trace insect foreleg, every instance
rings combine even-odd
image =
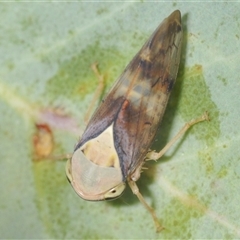
[[[134,181],[130,179],[129,178],[128,183],[133,193],[137,196],[139,200],[145,207],[149,212],[151,215],[154,221],[156,227],[156,231],[159,232],[165,228],[160,224],[155,212],[154,209],[149,206],[145,200],[142,195],[139,191],[139,189],[135,181]]]

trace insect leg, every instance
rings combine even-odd
[[[135,181],[134,181],[130,179],[129,178],[128,183],[133,193],[137,196],[139,200],[145,207],[149,212],[151,215],[154,221],[156,227],[156,231],[159,232],[165,228],[160,224],[155,212],[153,208],[150,207],[144,199],[142,195],[139,191],[139,189]]]
[[[209,117],[207,112],[204,112],[204,113],[201,117],[194,119],[189,122],[187,122],[174,138],[170,140],[160,152],[156,152],[152,151],[147,154],[146,159],[149,160],[158,160],[161,156],[165,154],[170,147],[183,135],[190,127],[200,122],[205,121],[209,121]]]
[[[99,70],[98,69],[98,63],[93,63],[91,66],[91,68],[95,74],[98,79],[99,83],[97,88],[96,89],[92,100],[86,114],[85,115],[84,119],[85,123],[88,123],[89,120],[94,108],[95,108],[95,104],[98,100],[102,93],[104,88],[104,76],[100,74]]]

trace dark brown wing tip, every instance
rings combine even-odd
[[[181,12],[178,10],[176,10],[173,12],[172,13],[168,18],[170,20],[179,20],[177,21],[181,22]]]

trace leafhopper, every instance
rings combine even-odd
[[[205,120],[205,116],[186,124],[176,137],[159,153],[149,153],[149,148],[153,141],[159,125],[161,121],[171,92],[177,75],[180,59],[182,36],[181,15],[180,11],[176,10],[160,24],[126,68],[92,116],[80,140],[75,147],[74,152],[66,167],[67,176],[73,188],[80,197],[86,200],[95,201],[113,199],[119,197],[126,187],[126,182],[151,214],[153,218],[158,232],[162,229],[154,211],[147,203],[139,192],[136,182],[139,178],[143,165],[147,159],[152,159],[157,160],[170,146],[182,134],[194,123]]]

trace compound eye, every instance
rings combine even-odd
[[[124,190],[125,188],[125,183],[122,183],[117,186],[111,189],[106,193],[104,197],[106,198],[104,199],[113,199],[119,197],[120,197],[120,196]]]

